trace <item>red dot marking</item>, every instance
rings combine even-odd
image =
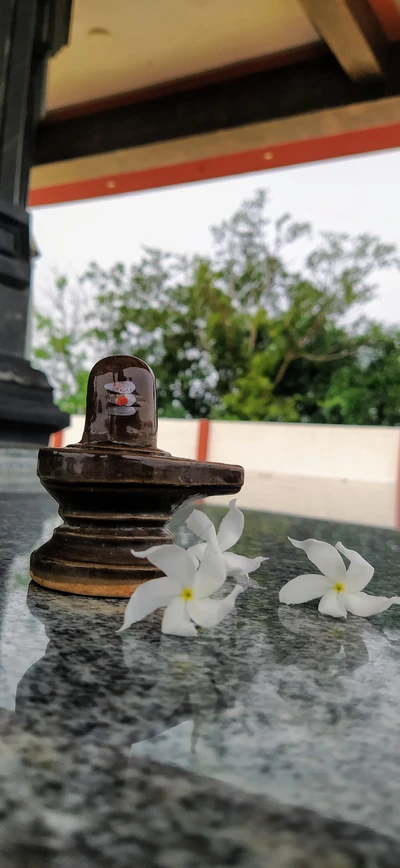
[[[126,396],[121,395],[121,396],[118,397],[116,401],[116,404],[120,406],[122,405],[126,405],[128,404],[128,400]]]

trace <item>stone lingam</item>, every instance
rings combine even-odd
[[[156,388],[154,374],[145,362],[135,357],[119,355],[100,360],[89,375],[85,427],[81,442],[60,448],[45,447],[39,450],[38,473],[41,483],[60,505],[59,510],[63,523],[54,530],[52,538],[31,554],[31,575],[33,580],[44,587],[70,593],[103,597],[129,597],[142,581],[159,577],[163,574],[147,561],[133,556],[131,550],[141,551],[151,546],[173,543],[173,536],[166,526],[175,510],[188,500],[216,494],[235,494],[243,485],[243,467],[178,458],[157,448]]]

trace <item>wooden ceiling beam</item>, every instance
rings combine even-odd
[[[387,41],[385,35],[376,15],[367,0],[299,0],[310,21],[329,47],[343,69],[353,81],[361,81],[372,78],[383,78],[385,74],[385,60]]]
[[[48,164],[171,140],[239,127],[249,124],[281,119],[320,110],[382,98],[400,92],[400,81],[391,79],[355,84],[347,77],[334,58],[329,55],[276,69],[253,73],[242,78],[210,84],[187,92],[172,93],[132,104],[105,109],[100,106],[98,111],[87,115],[43,122],[38,127],[34,165]]]

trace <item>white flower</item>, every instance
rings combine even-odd
[[[320,569],[322,574],[308,574],[299,576],[290,581],[281,588],[279,595],[280,603],[297,604],[320,598],[319,611],[323,614],[338,618],[347,616],[347,612],[360,616],[368,617],[384,611],[397,601],[396,597],[388,598],[369,595],[362,591],[373,577],[374,569],[360,554],[347,548],[339,541],[335,547],[327,543],[313,539],[298,541],[288,538],[292,544],[306,553],[310,561]],[[347,570],[339,552],[345,555],[351,563]]]
[[[242,577],[248,578],[248,573],[257,570],[262,562],[267,559],[262,557],[248,558],[227,550],[235,545],[241,536],[244,524],[244,515],[236,506],[236,499],[229,502],[229,511],[222,520],[217,534],[211,520],[202,512],[198,510],[193,510],[186,520],[187,527],[204,542],[189,547],[188,551],[198,559],[202,556],[207,542],[216,542],[221,553],[222,553],[227,575],[235,578]]]
[[[234,608],[236,597],[244,589],[237,585],[232,592],[222,599],[215,600],[210,597],[224,585],[226,577],[225,565],[218,548],[210,543],[206,546],[201,560],[197,562],[186,550],[177,545],[156,546],[140,552],[131,550],[135,557],[146,558],[154,565],[165,572],[165,577],[146,581],[135,590],[127,605],[123,625],[119,632],[123,631],[132,624],[141,620],[159,607],[166,607],[162,622],[162,633],[184,636],[196,636],[196,624],[203,627],[214,627]]]

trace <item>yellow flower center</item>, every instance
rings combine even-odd
[[[333,587],[334,590],[338,592],[342,592],[345,590],[345,586],[344,583],[340,582],[336,582],[336,583]]]
[[[189,588],[184,588],[181,593],[180,596],[186,601],[193,599],[193,590]]]

